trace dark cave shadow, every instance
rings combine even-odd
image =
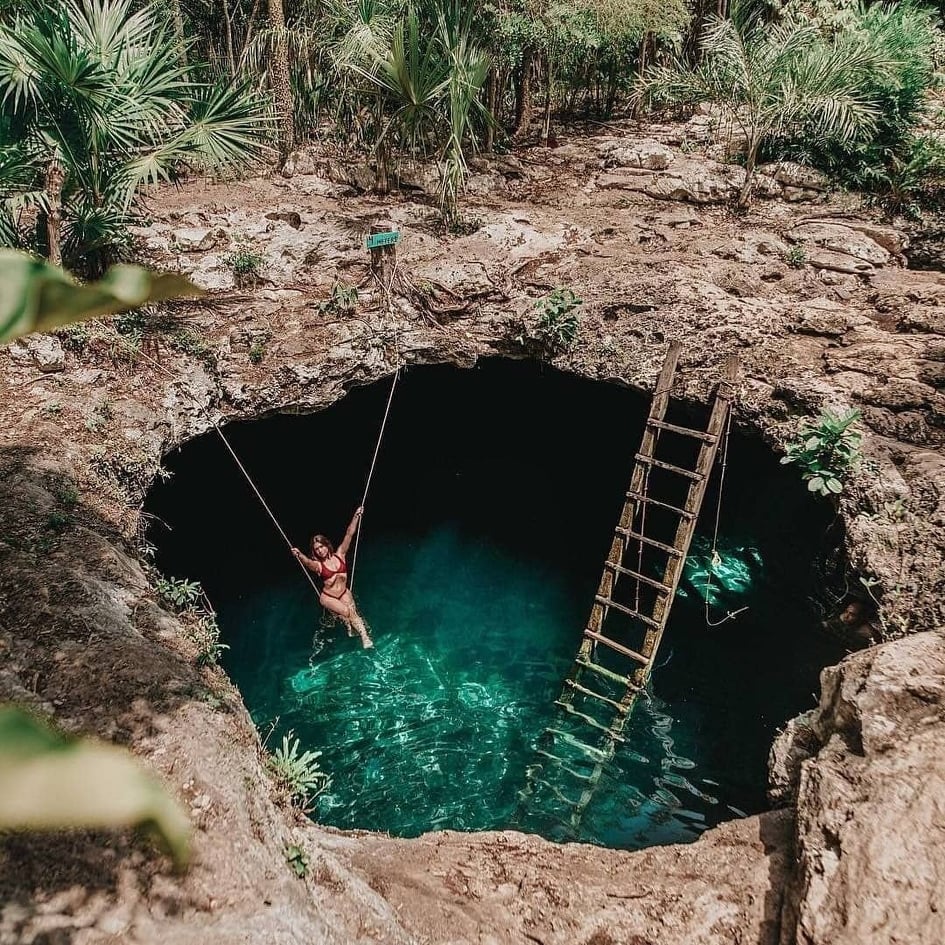
[[[79,498],[74,483],[53,458],[35,448],[0,447],[0,654],[5,672],[0,674],[0,702],[16,703],[49,719],[48,707],[54,707],[54,722],[68,732],[94,736],[129,746],[154,733],[181,707],[212,694],[208,681],[183,653],[172,649],[164,640],[174,637],[175,618],[158,606],[143,571],[115,529]],[[111,831],[10,832],[0,835],[0,903],[16,907],[9,917],[23,935],[31,921],[41,919],[30,941],[53,944],[71,942],[79,927],[51,927],[48,904],[53,896],[63,903],[61,913],[71,916],[88,909],[104,911],[125,899],[121,876],[132,870],[142,898],[172,914],[190,906],[178,885],[165,883],[159,895],[147,889],[153,879],[171,874],[171,863],[143,833],[127,829]]]

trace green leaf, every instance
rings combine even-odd
[[[835,494],[841,493],[843,488],[841,482],[837,479],[832,477],[825,480],[826,489]]]
[[[822,492],[824,487],[824,479],[820,476],[813,476],[808,482],[808,490],[812,492]]]
[[[179,275],[153,273],[141,267],[126,265],[114,266],[100,282],[83,285],[75,284],[66,272],[32,256],[12,250],[0,250],[0,343],[34,331],[46,331],[78,321],[137,307],[145,303],[182,297],[203,295],[203,291]]]
[[[146,773],[128,753],[120,748],[90,739],[66,739],[26,712],[8,706],[0,708],[0,830],[50,830],[80,828],[117,828],[146,825],[156,828],[179,867],[188,861],[190,842],[190,824],[185,814],[156,778]]]

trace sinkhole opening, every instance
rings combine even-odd
[[[436,829],[480,830],[514,828],[623,848],[690,840],[720,821],[765,809],[766,756],[777,727],[815,702],[819,670],[842,656],[842,646],[821,631],[819,604],[828,565],[837,555],[832,513],[758,440],[732,431],[713,562],[719,476],[716,468],[648,691],[638,701],[614,757],[603,766],[578,825],[562,830],[561,800],[581,795],[583,786],[534,750],[560,713],[554,705],[578,650],[640,441],[649,400],[637,392],[568,375],[538,364],[495,359],[465,370],[447,366],[410,369],[398,386],[371,487],[357,558],[354,593],[377,646],[366,651],[339,626],[325,628],[317,597],[216,436],[204,435],[165,457],[171,479],[156,483],[146,502],[157,565],[165,575],[201,581],[218,613],[227,649],[221,658],[256,722],[274,745],[291,729],[306,749],[316,750],[333,783],[316,801],[313,817],[336,827],[371,829],[408,837]],[[276,415],[228,426],[226,433],[294,543],[305,550],[315,531],[340,539],[363,490],[389,388],[388,382],[353,390],[334,406],[313,415]],[[703,410],[677,407],[670,421],[704,427]],[[548,805],[527,789],[537,770],[547,785]],[[668,481],[651,485],[667,502],[678,502]]]

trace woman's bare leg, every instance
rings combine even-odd
[[[357,610],[352,596],[348,590],[340,599],[323,593],[320,597],[320,603],[326,609],[340,616],[348,627],[350,632],[352,628],[358,634],[365,649],[373,647],[366,625]]]
[[[363,649],[372,648],[374,645],[371,639],[365,622],[357,610],[352,597],[350,609],[351,617],[351,624],[357,632],[361,640]]]

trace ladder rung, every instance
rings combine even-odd
[[[618,702],[592,690],[582,686],[570,679],[566,679],[565,684],[569,687],[582,694],[598,700],[609,705],[622,714],[626,714],[629,707],[622,705]]]
[[[591,630],[587,629],[583,632],[586,637],[604,645],[613,650],[638,662],[642,665],[647,665],[648,661],[643,655],[601,634]]]
[[[560,736],[562,740],[569,745],[585,752],[596,762],[603,762],[607,760],[608,754],[603,750],[580,741],[572,734],[556,728],[550,727],[545,730],[545,732],[554,736]]]
[[[679,426],[655,419],[647,419],[647,425],[678,434],[688,436],[709,443],[714,443],[717,439],[715,435],[685,427]]]
[[[617,741],[624,742],[625,738],[612,732],[609,727],[603,724],[592,717],[575,709],[570,705],[557,699],[554,704],[569,714],[576,716],[586,723],[599,730],[606,733],[607,737]]]
[[[600,595],[595,595],[595,601],[600,604],[607,607],[611,607],[631,617],[639,620],[645,625],[657,630],[661,629],[661,625],[658,621],[646,616],[631,608]],[[641,656],[630,649],[627,653],[635,658],[639,658],[641,662],[647,662],[646,658]],[[594,636],[594,631],[586,630],[584,634]],[[611,644],[614,642],[603,638],[602,642]]]
[[[578,659],[575,661],[577,665],[596,673],[612,681],[628,688],[639,689],[632,682],[629,677],[621,675],[595,663]]]
[[[655,588],[660,591],[667,594],[672,593],[672,588],[665,584],[653,578],[609,560],[605,562],[604,567],[635,579]]]
[[[591,775],[582,774],[568,765],[567,760],[542,749],[535,749],[536,754],[543,756],[557,763],[558,769],[562,770],[577,780],[587,782],[591,782]]]
[[[640,453],[636,453],[634,458],[639,462],[669,471],[692,480],[697,481],[704,479],[704,475],[698,472],[686,469],[654,458]]]
[[[685,556],[681,550],[636,532],[631,529],[618,526],[615,530],[615,532],[631,539],[637,540],[663,551],[672,556],[681,558]]]
[[[661,508],[670,511],[684,519],[691,520],[695,518],[695,514],[660,501],[651,498],[635,492],[630,491],[626,493],[626,497],[635,501]]]

